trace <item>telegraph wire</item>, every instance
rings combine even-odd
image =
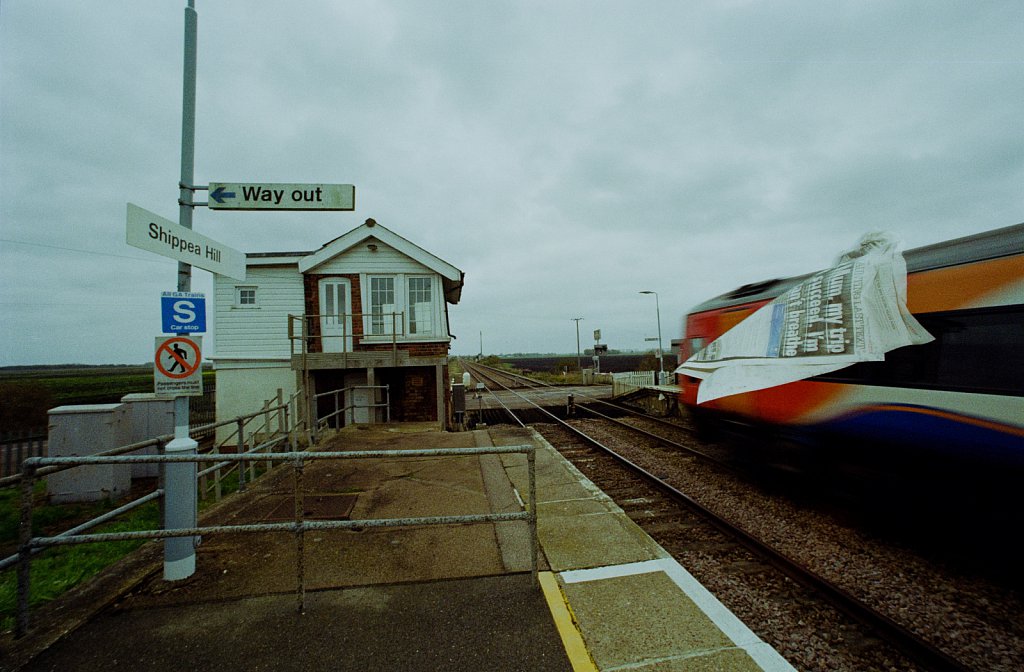
[[[126,259],[143,262],[167,264],[176,263],[172,261],[167,261],[156,258],[146,258],[84,249],[48,244],[38,243],[2,238],[0,238],[0,243],[6,243],[46,248],[91,254],[101,256],[105,256]]]

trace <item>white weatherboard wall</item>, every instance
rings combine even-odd
[[[282,389],[286,399],[296,391],[296,377],[290,366],[291,347],[287,336],[289,315],[301,316],[305,309],[302,277],[295,264],[265,266],[248,265],[245,282],[218,275],[214,275],[214,294],[215,334],[214,351],[210,357],[215,363],[217,374],[216,408],[218,422],[260,410],[264,401],[275,396],[278,388]],[[238,286],[256,288],[256,304],[253,308],[236,306],[236,290]],[[234,428],[229,426],[217,429],[217,442],[230,435]]]
[[[400,273],[434,274],[430,269],[399,251],[381,242],[374,238],[370,238],[323,263],[313,268],[309,272],[318,274],[345,273],[379,274]],[[376,245],[376,251],[370,251],[368,245]]]
[[[283,402],[297,391],[296,373],[290,369],[289,362],[259,361],[249,360],[218,363],[217,370],[216,406],[218,422],[255,412],[262,408],[263,402],[275,396],[278,388],[283,390]],[[217,438],[218,444],[235,431],[235,426],[228,425],[217,428]],[[246,424],[246,432],[256,429],[263,424],[262,415]],[[290,418],[290,422],[294,423],[296,418]]]
[[[215,335],[213,359],[257,357],[288,358],[291,351],[288,339],[288,315],[302,315],[304,311],[304,293],[302,276],[295,265],[262,267],[249,265],[245,282],[219,275],[214,275]],[[236,307],[236,290],[238,286],[256,287],[256,307]]]

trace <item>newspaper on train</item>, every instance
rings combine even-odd
[[[910,313],[906,306],[906,264],[895,237],[885,233],[872,233],[863,236],[857,249],[843,254],[832,268],[816,273],[750,315],[679,366],[675,372],[703,380],[698,389],[697,404],[725,396],[772,387],[835,371],[857,362],[883,360],[885,353],[900,347],[926,343],[934,339]]]

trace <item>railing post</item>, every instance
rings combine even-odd
[[[19,559],[17,581],[17,607],[15,637],[19,638],[27,634],[30,624],[29,617],[31,566],[31,557],[32,553],[31,540],[33,535],[32,524],[32,514],[35,479],[35,467],[31,465],[22,465],[21,490],[21,506],[19,530]]]
[[[277,433],[282,434],[286,433],[287,424],[285,417],[282,413],[282,406],[284,405],[282,388],[277,388],[276,398],[277,416]]]
[[[158,479],[157,486],[164,494],[158,500],[158,513],[160,521],[164,521],[166,512],[166,475],[165,471],[167,464],[161,462],[158,466]],[[163,440],[157,439],[156,444],[156,454],[163,457],[166,453],[166,444]]]
[[[529,519],[531,551],[531,576],[535,585],[538,583],[538,559],[539,555],[537,531],[537,508],[536,485],[536,451],[535,448],[527,453],[528,466],[529,500],[530,514]]]
[[[198,519],[196,490],[197,474],[197,462],[193,461],[165,463],[165,516],[163,521],[164,529],[196,528]],[[195,573],[195,550],[200,537],[189,536],[168,538],[164,540],[164,562],[163,579],[169,581],[185,579]],[[173,455],[196,457],[197,442],[187,437],[173,439],[166,447],[166,452]]]
[[[296,448],[294,434],[289,425],[290,417],[290,413],[288,403],[283,406],[285,428],[284,430],[288,438],[289,447],[293,453]]]
[[[318,434],[319,425],[318,408],[318,402],[315,396],[307,385],[306,395],[307,399],[307,410],[310,421],[306,431],[310,432],[311,440],[311,444],[317,443],[319,439]]]
[[[197,469],[200,473],[199,478],[199,498],[204,501],[206,500],[207,496],[208,483],[207,482],[207,476],[200,472],[204,471],[202,462],[197,462]]]
[[[221,469],[218,465],[214,472],[214,487],[215,501],[220,502],[223,496],[221,478],[222,480]]]
[[[295,521],[296,547],[297,595],[297,606],[299,615],[304,613],[304,511],[303,475],[304,464],[301,453],[296,455],[294,462],[294,485],[295,507],[294,511]]]
[[[239,482],[238,487],[240,491],[245,491],[246,487],[245,461],[244,457],[245,451],[244,428],[244,421],[240,416],[237,420],[237,432],[238,436],[237,447],[237,452],[241,457],[238,464]]]
[[[270,400],[265,400],[263,405],[264,425],[263,423],[264,435],[263,440],[265,441],[270,439]],[[254,445],[261,443],[258,435],[254,441]]]

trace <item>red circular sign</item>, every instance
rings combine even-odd
[[[166,340],[158,347],[155,358],[155,365],[160,374],[173,379],[184,379],[194,374],[201,364],[201,359],[199,347],[194,341],[181,337],[177,337]],[[188,351],[178,345],[183,344],[192,352],[191,357]]]

